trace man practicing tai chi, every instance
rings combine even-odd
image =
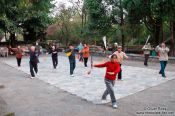
[[[116,75],[118,74],[120,70],[120,66],[117,62],[117,55],[113,54],[110,59],[111,60],[103,64],[92,65],[95,67],[100,67],[98,68],[102,67],[106,67],[107,68],[106,71],[105,79],[106,89],[103,94],[102,98],[102,102],[107,100],[106,99],[106,98],[108,94],[110,94],[112,105],[113,108],[117,108],[117,105],[115,96],[114,92],[114,88],[113,88],[115,84]]]

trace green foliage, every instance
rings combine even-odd
[[[50,23],[51,25],[51,21],[52,21],[49,15],[51,7],[52,9],[53,7],[52,0],[1,0],[0,3],[0,27],[4,32],[8,32],[12,34],[17,33],[25,34],[27,32],[30,36],[30,40],[36,39],[42,32],[43,34],[45,30]]]
[[[85,7],[87,10],[88,16],[88,20],[87,25],[85,30],[87,30],[87,33],[92,33],[96,35],[97,34],[106,35],[108,33],[108,29],[112,28],[111,27],[111,24],[110,17],[107,13],[107,10],[105,6],[102,2],[104,1],[101,0],[87,0],[83,1],[85,2]]]

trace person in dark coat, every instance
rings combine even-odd
[[[31,78],[35,78],[36,75],[37,75],[38,72],[38,63],[39,63],[37,51],[36,53],[35,46],[31,46],[31,48],[30,48],[30,61],[29,61],[29,66],[30,66],[30,73],[31,73]],[[36,74],[36,75],[35,75]]]
[[[51,49],[50,54],[51,52],[52,58],[52,60],[54,69],[56,69],[56,68],[58,64],[58,49],[57,51],[56,46],[52,46]]]

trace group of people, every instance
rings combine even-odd
[[[164,42],[160,44],[161,45],[156,46],[155,50],[157,53],[158,59],[159,57],[160,65],[160,69],[159,74],[161,74],[163,78],[164,77],[165,78],[166,77],[165,73],[165,69],[167,64],[168,59],[168,55],[169,49]],[[145,58],[144,63],[145,66],[148,66],[148,60],[150,55],[150,51],[155,49],[151,47],[150,43],[146,43],[148,44],[144,45],[142,49],[143,49]]]
[[[67,55],[69,59],[70,67],[70,76],[73,77],[74,77],[73,72],[74,74],[74,70],[76,66],[76,60],[75,53],[79,53],[78,54],[79,61],[83,62],[84,60],[84,65],[86,69],[88,65],[87,66],[89,55],[90,57],[90,50],[88,45],[86,44],[84,44],[84,47],[81,42],[79,46],[75,48],[72,44],[69,44],[69,46],[67,50],[66,48],[66,53],[69,55]]]
[[[104,63],[100,64],[92,64],[93,67],[99,67],[97,68],[106,67],[106,72],[105,76],[104,81],[106,85],[106,89],[103,94],[102,97],[102,102],[106,101],[106,98],[108,94],[110,95],[113,109],[118,107],[116,101],[115,95],[114,92],[114,87],[117,74],[118,75],[117,79],[120,80],[122,79],[122,71],[121,67],[123,62],[123,58],[128,59],[128,56],[122,51],[122,47],[121,46],[117,46],[117,51],[116,51],[111,55],[110,56],[110,60]],[[80,43],[78,47],[75,47],[71,44],[69,44],[68,50],[67,48],[65,52],[69,60],[70,66],[70,76],[73,77],[75,66],[76,68],[76,58],[75,54],[77,53],[79,56],[79,61],[84,61],[84,66],[87,67],[88,65],[87,66],[88,59],[90,55],[90,50],[88,45],[86,44],[82,45],[82,43]],[[170,48],[166,47],[165,43],[160,44],[162,45],[157,46],[155,50],[158,52],[158,56],[160,61],[161,68],[159,74],[162,74],[162,77],[166,77],[165,74],[165,69],[168,59],[168,55],[169,49]],[[37,75],[38,71],[38,67],[39,59],[38,60],[39,55],[37,51],[35,46],[31,46],[30,51],[30,59],[29,64],[30,68],[31,78],[33,78]],[[56,46],[54,45],[52,45],[50,50],[49,53],[51,54],[52,58],[53,66],[55,70],[58,64],[58,50]],[[16,56],[18,67],[20,67],[21,60],[23,52],[20,48],[20,46],[19,45],[16,49],[12,48],[10,49],[16,53]],[[143,47],[143,48],[145,56],[145,60],[144,65],[148,66],[147,65],[149,64],[147,64],[151,48],[149,43]]]

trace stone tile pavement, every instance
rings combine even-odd
[[[105,89],[104,79],[105,69],[106,68],[93,68],[91,75],[87,75],[87,71],[91,70],[88,68],[84,68],[83,63],[77,61],[76,66],[77,64],[75,71],[75,77],[70,77],[69,74],[69,62],[67,57],[62,55],[58,57],[58,65],[57,69],[53,69],[51,57],[50,55],[40,56],[39,71],[39,79],[50,84],[70,93],[80,97],[85,100],[90,101],[96,104],[98,104]],[[115,94],[117,99],[119,99],[146,89],[166,82],[175,78],[175,72],[172,72],[166,71],[167,78],[162,78],[158,73],[159,71],[155,69],[150,69],[146,67],[144,68],[129,66],[124,65],[123,67],[122,65],[123,73],[123,81],[116,81],[115,88]],[[22,65],[19,69],[17,66],[15,57],[13,57],[6,59],[2,59],[3,62],[15,68],[28,74],[30,74],[29,69],[29,58],[25,56],[22,60]],[[101,63],[102,61],[97,60],[93,63]],[[90,66],[90,62],[88,62],[89,64],[88,65]],[[109,101],[109,97],[108,95],[108,99]],[[35,81],[35,79],[32,80]],[[28,77],[23,77],[26,78]]]

